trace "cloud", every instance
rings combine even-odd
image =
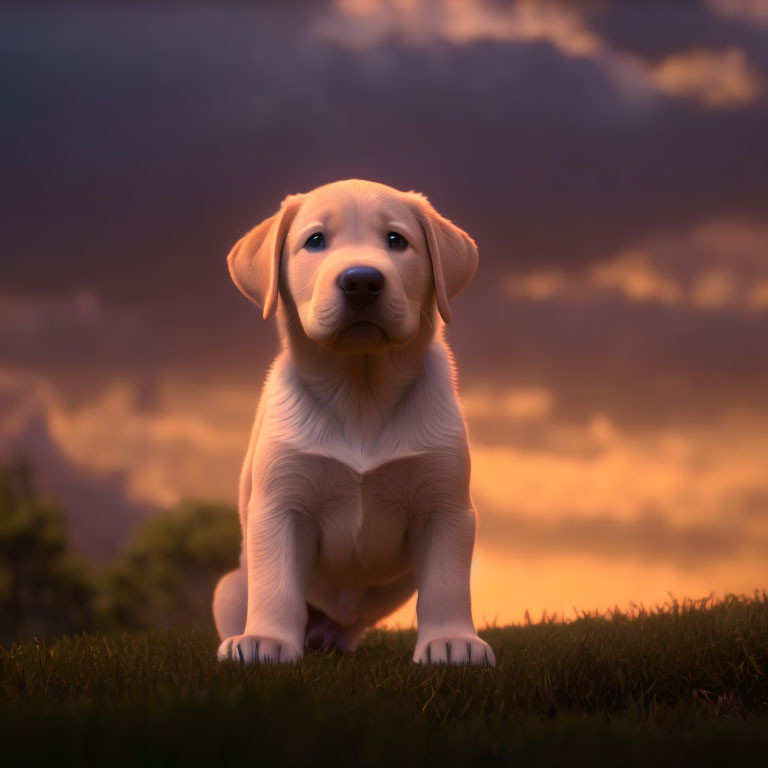
[[[719,557],[728,557],[750,537],[768,540],[768,477],[765,472],[764,436],[768,427],[768,412],[733,412],[702,424],[671,428],[658,427],[625,429],[598,412],[581,424],[553,416],[535,426],[540,435],[532,441],[512,431],[506,444],[484,444],[481,432],[470,422],[473,464],[473,496],[482,514],[495,519],[493,537],[499,546],[504,546],[501,531],[508,522],[510,547],[516,524],[526,531],[527,545],[532,548],[537,529],[541,531],[541,550],[546,550],[555,531],[564,531],[558,546],[567,549],[571,540],[574,551],[588,547],[588,532],[604,524],[607,542],[622,539],[618,552],[625,556],[645,558],[655,529],[660,538],[659,545],[669,560],[694,564],[696,547],[700,547],[699,565],[713,555],[715,538],[727,531]],[[643,531],[644,541],[632,547],[633,532]],[[681,546],[688,533],[690,542],[698,542],[693,549]],[[594,555],[603,544],[596,538]]]
[[[768,306],[768,226],[729,221],[700,225],[690,231],[645,242],[575,273],[556,269],[534,270],[508,275],[504,288],[509,296],[538,302],[555,300],[590,301],[617,295],[633,303],[654,303],[685,307],[706,312],[723,310],[751,313],[764,311]]]
[[[235,504],[239,468],[244,456],[259,389],[197,386],[171,376],[156,383],[152,391],[143,391],[138,383],[114,381],[95,395],[70,404],[41,376],[6,370],[0,372],[0,461],[21,457],[29,458],[38,475],[42,489],[64,504],[75,547],[99,559],[113,555],[135,523],[151,513],[174,505],[184,498],[220,499]]]
[[[725,108],[742,106],[753,102],[762,90],[760,79],[749,69],[744,52],[736,47],[720,51],[699,50],[672,55],[650,68],[650,76],[658,89],[669,95],[690,97],[711,108]]]
[[[554,404],[554,399],[551,392],[538,386],[527,388],[515,388],[508,391],[500,398],[486,391],[473,390],[465,394],[462,398],[462,404],[465,417],[471,420],[478,419],[508,419],[520,421],[537,421],[549,415],[552,411]]]
[[[752,287],[748,295],[748,304],[753,310],[760,311],[768,309],[768,280],[762,280]]]
[[[712,115],[678,103],[678,97],[638,103],[622,98],[609,76],[620,60],[565,55],[549,43],[408,46],[398,38],[363,51],[312,37],[305,25],[326,13],[324,4],[312,4],[312,13],[296,15],[285,6],[175,7],[147,9],[143,22],[124,4],[109,4],[74,20],[64,9],[50,11],[37,25],[28,9],[7,9],[1,34],[2,67],[20,75],[2,85],[12,108],[3,124],[5,183],[0,214],[3,252],[9,255],[2,291],[74,295],[85,288],[97,292],[104,310],[140,308],[147,330],[145,348],[114,355],[129,339],[92,351],[128,376],[126,361],[142,354],[154,364],[195,364],[201,347],[233,370],[246,355],[260,354],[272,329],[253,322],[260,343],[238,342],[229,331],[251,318],[246,302],[234,301],[223,258],[235,237],[273,211],[283,196],[346,175],[359,175],[426,192],[481,242],[482,272],[506,262],[582,263],[596,251],[613,250],[648,229],[686,225],[703,216],[754,213],[764,198],[767,174],[761,152],[764,118],[759,108]],[[77,333],[63,343],[52,330],[50,348],[39,341],[41,357],[75,356]],[[30,349],[0,349],[0,357],[18,364],[32,358]],[[696,44],[696,28],[679,42],[685,49]],[[715,35],[706,45],[717,49],[730,42]],[[581,18],[587,5],[565,5]]]
[[[142,306],[129,307],[105,303],[99,292],[82,288],[59,292],[34,293],[0,291],[0,353],[5,365],[25,370],[41,367],[49,371],[59,369],[61,377],[78,379],[80,388],[92,376],[102,376],[105,370],[116,371],[128,367],[133,369],[153,351],[153,343],[157,336]],[[73,366],[73,360],[78,360],[77,366]]]
[[[749,67],[743,49],[732,47],[722,50],[704,49],[675,53],[656,63],[614,46],[589,27],[589,18],[597,6],[548,0],[518,0],[512,4],[484,0],[335,0],[327,14],[316,19],[313,30],[316,37],[358,50],[397,41],[420,47],[439,40],[457,46],[489,41],[519,44],[547,43],[564,57],[592,59],[626,96],[635,99],[654,92],[693,100],[711,109],[734,108],[753,103],[763,91],[760,79]],[[761,17],[761,5],[734,2],[730,13]]]
[[[503,413],[503,404],[516,390],[485,390],[482,413],[470,416],[469,431],[472,444],[472,492],[479,518],[478,537],[472,572],[473,607],[476,623],[522,621],[527,610],[536,620],[544,611],[573,617],[573,610],[627,608],[633,603],[651,606],[668,601],[670,594],[679,599],[731,592],[746,593],[765,586],[765,552],[768,547],[768,485],[764,457],[768,411],[736,413],[682,428],[652,427],[627,429],[599,412],[580,422],[559,417],[556,402],[549,416],[522,425]],[[495,445],[485,442],[480,422],[483,413],[493,414],[506,438]],[[387,621],[391,624],[411,625],[415,609],[411,603]],[[477,393],[469,391],[465,394],[474,402]]]
[[[152,506],[130,497],[127,491],[128,478],[122,468],[116,467],[108,471],[96,468],[93,464],[73,461],[52,431],[50,421],[52,411],[57,407],[57,398],[51,387],[37,377],[0,370],[0,462],[24,460],[32,464],[37,484],[41,491],[62,505],[69,535],[75,549],[96,559],[104,559],[114,556],[135,525],[154,510]]]
[[[563,515],[556,518],[541,518],[515,514],[486,513],[482,519],[481,546],[485,549],[503,551],[507,556],[566,553],[570,555],[576,553],[605,560],[630,559],[650,564],[664,563],[687,569],[707,570],[717,561],[734,562],[743,557],[755,559],[768,550],[768,531],[756,532],[743,521],[723,520],[716,524],[701,524],[694,521],[683,525],[672,525],[663,512],[645,508],[629,521],[620,520],[608,514],[599,514],[587,517]]]
[[[136,385],[127,381],[111,383],[97,396],[72,408],[59,404],[47,410],[51,432],[73,462],[101,472],[121,471],[126,479],[126,494],[134,501],[158,507],[170,507],[185,497],[200,497],[235,502],[238,472],[244,455],[258,396],[258,389],[192,385],[170,376],[157,383],[152,394],[151,408],[142,408],[137,400],[140,394]]]
[[[447,0],[441,3],[430,0],[335,0],[335,12],[320,20],[314,31],[320,37],[356,47],[369,47],[394,38],[403,39],[414,44],[424,44],[436,39],[445,40],[456,45],[466,45],[477,41],[547,42],[567,56],[592,56],[600,49],[600,41],[584,23],[581,12],[577,8],[548,0],[521,0],[513,5],[487,2],[483,0]]]
[[[768,26],[768,0],[705,0],[706,5],[714,12],[723,16],[733,18],[761,26]]]
[[[680,292],[675,282],[657,270],[643,252],[627,252],[607,261],[596,264],[588,271],[588,285],[596,291],[613,291],[619,293],[636,302],[655,301],[663,303],[680,303]]]
[[[31,337],[47,331],[53,326],[63,324],[73,324],[81,327],[98,323],[103,320],[103,308],[99,297],[91,291],[81,290],[70,295],[58,296],[45,299],[41,297],[25,296],[18,296],[0,293],[0,337]]]

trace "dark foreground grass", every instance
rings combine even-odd
[[[489,629],[482,633],[497,651],[497,668],[422,668],[411,664],[414,632],[374,632],[352,657],[312,652],[297,666],[249,667],[214,662],[216,640],[211,634],[191,630],[164,635],[80,636],[49,644],[24,643],[0,650],[0,752],[4,764],[199,765],[307,765],[363,766],[503,764],[528,765],[766,765],[768,752],[768,600],[765,594],[752,598],[730,597],[720,602],[675,604],[635,615],[586,616],[572,622]]]

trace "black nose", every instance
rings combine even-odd
[[[374,268],[365,266],[356,266],[347,269],[338,276],[338,284],[350,302],[359,306],[366,306],[374,302],[382,291],[384,283],[384,276],[380,271]]]

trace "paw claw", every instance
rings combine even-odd
[[[223,641],[218,650],[217,657],[220,661],[229,660],[239,660],[241,666],[253,664],[276,663],[291,663],[296,662],[303,656],[303,652],[295,647],[290,643],[263,636],[241,635],[229,638]]]
[[[484,665],[495,666],[496,661],[492,650],[485,641],[476,636],[446,637],[424,641],[417,646],[413,659],[415,663],[434,665]]]

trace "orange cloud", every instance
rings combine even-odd
[[[617,291],[633,301],[639,302],[654,301],[662,303],[674,304],[680,302],[680,290],[674,281],[654,267],[649,258],[641,251],[620,254],[612,260],[599,263],[590,269],[587,278],[589,284],[594,290]]]
[[[743,413],[726,415],[705,425],[690,428],[623,431],[603,415],[595,415],[582,425],[561,422],[553,418],[537,427],[549,436],[534,449],[521,445],[489,445],[473,442],[473,495],[479,506],[503,516],[506,512],[546,520],[563,516],[590,518],[596,514],[607,514],[626,523],[650,509],[663,511],[664,519],[673,524],[722,523],[724,515],[740,515],[752,507],[748,498],[768,499],[768,477],[765,472],[764,437],[768,428],[768,414]]]
[[[740,106],[750,103],[758,96],[762,89],[759,78],[749,70],[744,52],[736,47],[721,51],[699,50],[687,53],[674,54],[650,69],[650,75],[654,83],[662,92],[675,96],[683,96],[693,98],[706,106],[715,108]]]
[[[751,23],[763,26],[768,26],[768,0],[705,0],[706,4],[713,11],[723,16],[739,19]]]
[[[768,309],[768,280],[764,280],[754,285],[748,296],[748,304],[754,311],[762,311]]]
[[[527,298],[537,301],[543,301],[572,294],[573,280],[566,271],[557,269],[544,269],[509,275],[505,283],[506,290],[509,296]]]
[[[552,412],[554,401],[552,394],[548,390],[541,388],[517,388],[509,391],[499,398],[487,392],[477,391],[470,391],[462,396],[462,404],[465,417],[471,420],[477,418],[504,418],[523,421],[539,420],[547,416]]]
[[[702,273],[695,278],[691,287],[690,299],[693,306],[703,309],[717,309],[728,306],[736,299],[736,286],[734,276],[724,269],[713,269]],[[749,302],[747,306],[752,306]]]
[[[154,407],[149,411],[138,406],[135,388],[127,382],[113,384],[96,398],[76,406],[67,406],[50,386],[32,377],[28,405],[43,408],[52,437],[68,460],[85,470],[105,473],[118,472],[125,476],[126,490],[132,501],[162,507],[174,505],[183,497],[213,498],[233,501],[236,496],[237,476],[245,450],[258,394],[258,389],[220,387],[203,390],[169,378],[160,385]],[[8,436],[24,421],[23,408],[13,410],[18,424],[0,424],[0,432]]]
[[[661,238],[643,243],[575,273],[562,270],[546,269],[508,275],[504,285],[505,292],[511,297],[537,301],[565,299],[571,301],[592,301],[610,294],[622,296],[632,302],[677,305],[703,311],[720,311],[761,312],[768,308],[768,226],[734,222],[713,222],[674,236]]]
[[[521,622],[527,610],[536,618],[544,611],[569,616],[573,607],[604,610],[619,606],[625,609],[633,602],[654,605],[665,601],[671,592],[678,597],[700,597],[710,593],[747,592],[767,586],[763,551],[768,544],[768,476],[765,472],[765,435],[768,428],[768,413],[731,412],[706,424],[674,429],[624,430],[599,413],[582,424],[565,423],[551,416],[537,423],[537,429],[550,435],[540,444],[557,448],[527,448],[523,445],[486,445],[473,441],[472,494],[479,511],[480,527],[473,582],[476,621]],[[409,625],[413,610],[409,605],[389,621]],[[496,400],[502,404],[506,394],[499,392]],[[492,409],[491,394],[484,394]]]
[[[497,41],[515,44],[547,43],[565,57],[591,58],[605,71],[621,92],[632,98],[655,93],[694,100],[710,108],[734,108],[753,102],[762,92],[761,80],[749,69],[743,50],[733,47],[723,51],[703,50],[673,54],[655,65],[630,52],[616,48],[590,28],[588,21],[593,5],[543,0],[518,0],[512,4],[483,0],[336,0],[325,16],[320,17],[313,30],[317,36],[350,48],[367,48],[394,39],[414,45],[423,45],[437,39],[462,46],[479,41]],[[745,12],[746,0],[739,9],[731,12],[757,14],[758,3]]]
[[[316,31],[320,35],[353,47],[368,47],[394,36],[415,43],[423,43],[432,39],[443,39],[459,46],[482,40],[492,40],[527,43],[548,42],[566,56],[594,56],[601,47],[600,40],[585,25],[580,10],[565,4],[548,0],[522,0],[512,5],[487,2],[483,0],[447,0],[440,2],[425,0],[335,0],[335,13],[320,23]]]

